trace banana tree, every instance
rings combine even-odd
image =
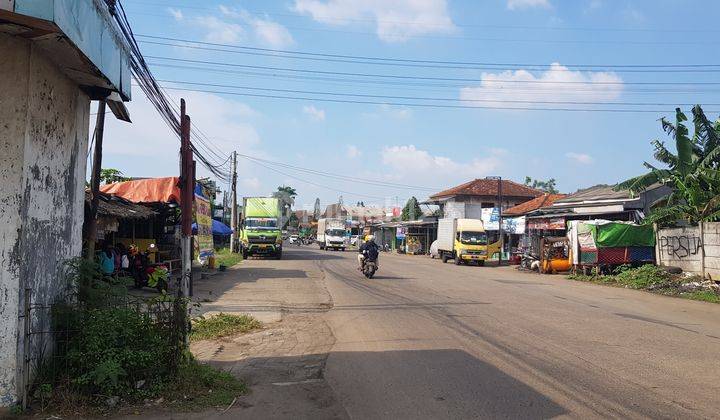
[[[667,167],[659,168],[647,162],[643,165],[651,171],[643,175],[619,183],[615,190],[629,190],[634,194],[642,191],[655,184],[662,184],[672,188],[672,193],[666,198],[655,204],[651,213],[646,220],[647,223],[671,224],[682,219],[692,224],[702,221],[713,221],[720,220],[720,120],[714,123],[708,120],[700,106],[696,105],[692,110],[694,130],[693,136],[689,137],[689,131],[685,124],[688,117],[677,107],[676,116],[674,124],[663,118],[661,121],[663,130],[675,140],[675,153],[668,149],[663,141],[655,140],[651,141],[655,149],[654,158]]]

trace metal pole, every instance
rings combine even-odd
[[[237,178],[237,153],[233,150],[232,157],[232,173],[231,196],[231,226],[232,230],[231,235],[231,252],[236,252],[237,250],[236,246],[237,236],[237,194],[236,190]]]
[[[498,176],[498,220],[499,226],[500,248],[498,264],[499,266],[502,265],[503,258],[504,240],[503,224],[502,215],[502,201],[503,197],[502,188],[502,178]]]
[[[87,233],[88,235],[87,239],[88,247],[86,258],[91,261],[94,259],[95,247],[95,243],[97,239],[97,214],[100,194],[99,189],[101,168],[102,166],[102,150],[106,104],[105,100],[103,99],[98,102],[98,107],[96,120],[95,141],[91,179],[91,199]]]

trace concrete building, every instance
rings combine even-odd
[[[33,305],[48,305],[56,300],[64,285],[60,275],[63,261],[81,254],[84,196],[90,119],[90,101],[96,99],[113,100],[109,108],[120,115],[125,111],[121,101],[130,99],[130,79],[129,56],[113,23],[106,3],[94,0],[0,0],[0,154],[0,315],[0,407],[15,404],[22,396],[25,384],[22,377],[30,370],[24,361],[37,359],[48,344],[32,343],[24,349],[23,334],[26,324],[34,329],[49,325],[49,319],[39,312],[26,319],[23,315],[26,290],[31,292]]]
[[[498,207],[501,200],[502,209],[506,209],[528,201],[543,195],[543,191],[537,190],[510,180],[501,180],[487,178],[483,179],[476,179],[432,195],[429,199],[420,204],[438,205],[444,218],[468,218],[481,219],[482,209],[494,208]],[[501,195],[499,189],[502,184]]]

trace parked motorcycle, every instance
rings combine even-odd
[[[530,254],[522,254],[521,261],[518,269],[523,270],[538,270],[540,262],[538,258]]]

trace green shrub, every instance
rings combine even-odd
[[[68,344],[66,357],[69,377],[86,393],[105,395],[131,396],[140,393],[138,384],[144,384],[142,389],[162,381],[169,372],[168,362],[172,357],[173,348],[170,338],[166,332],[155,326],[149,316],[124,308],[91,309],[77,325],[77,332]]]
[[[646,289],[651,286],[664,284],[670,281],[671,276],[666,270],[651,264],[647,264],[636,268],[627,268],[619,271],[617,275],[613,276],[618,284],[635,289]]]

